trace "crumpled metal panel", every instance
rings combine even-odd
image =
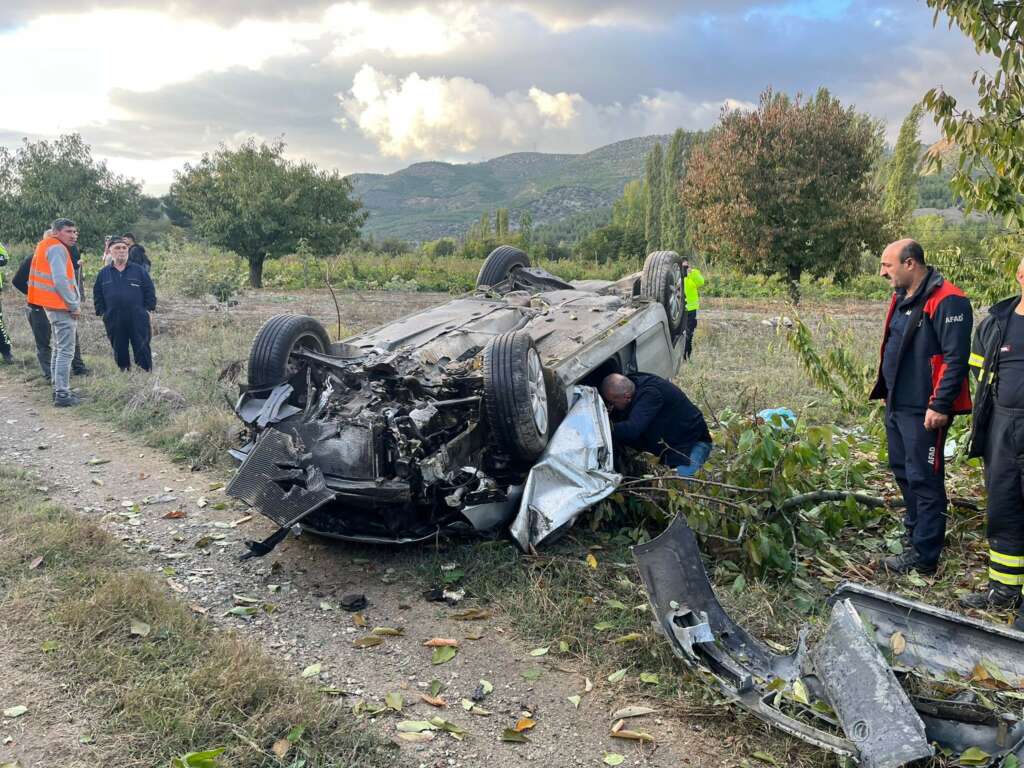
[[[578,384],[573,390],[573,402],[567,415],[557,429],[540,458],[534,465],[528,476],[518,514],[510,527],[513,537],[524,551],[572,524],[581,512],[611,494],[621,481],[621,476],[614,472],[611,428],[606,409],[596,389]]]
[[[810,655],[816,673],[846,735],[858,748],[859,763],[867,768],[898,768],[914,761],[930,757],[934,754],[926,735],[925,726],[892,670],[868,636],[860,617],[850,601],[844,599],[833,606],[830,623],[822,640],[815,646]]]

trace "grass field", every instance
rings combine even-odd
[[[638,693],[654,695],[680,714],[730,722],[720,727],[738,737],[738,754],[767,750],[784,765],[821,765],[821,754],[791,739],[767,732],[751,719],[714,704],[718,696],[699,681],[682,674],[663,639],[651,632],[645,597],[628,548],[638,535],[610,513],[594,531],[584,518],[570,536],[537,557],[521,557],[509,543],[448,541],[403,558],[426,588],[441,578],[441,563],[459,562],[467,590],[499,607],[529,641],[552,646],[603,676],[627,668],[627,685]],[[183,299],[165,300],[156,319],[154,374],[116,372],[95,318],[83,327],[82,342],[95,376],[77,381],[89,399],[83,410],[93,418],[116,423],[189,465],[227,467],[224,450],[236,440],[236,423],[229,406],[236,395],[251,339],[261,320],[281,311],[300,311],[319,317],[334,331],[334,306],[326,292],[248,294],[230,311]],[[844,579],[873,583],[930,602],[952,606],[956,593],[981,580],[983,557],[983,514],[962,507],[952,511],[947,561],[937,578],[898,581],[874,575],[873,562],[886,553],[902,527],[896,509],[872,517],[861,528],[848,525],[816,548],[792,543],[798,572],[787,580],[737,579],[744,570],[742,549],[709,541],[708,569],[722,599],[737,620],[754,634],[780,644],[791,644],[801,623],[819,621],[825,597]],[[705,411],[714,430],[717,415],[728,409],[746,415],[766,407],[789,406],[805,421],[863,432],[871,424],[840,410],[804,376],[798,360],[770,321],[792,311],[778,301],[709,299],[701,313],[695,356],[681,371],[678,380]],[[872,364],[884,309],[880,302],[808,303],[800,312],[819,339],[831,328],[838,328],[864,364]],[[341,296],[343,333],[353,332],[445,297],[401,292]],[[951,469],[951,495],[980,501],[980,472],[959,463]],[[894,490],[879,449],[867,459],[877,465],[868,477],[869,491],[892,498]],[[16,350],[23,361],[30,356],[26,323],[12,322]],[[27,387],[40,383],[33,363],[22,362],[17,373]],[[599,565],[581,580],[579,564],[590,553]],[[639,672],[656,674],[657,683],[640,683]],[[659,522],[647,521],[647,535],[658,533]]]

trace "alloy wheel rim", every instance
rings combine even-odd
[[[548,414],[547,397],[542,367],[539,356],[535,349],[530,348],[528,355],[528,377],[530,404],[535,427],[540,435],[546,434],[548,426]]]

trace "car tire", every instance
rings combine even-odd
[[[289,370],[289,357],[296,348],[304,347],[317,352],[326,353],[330,347],[330,339],[323,325],[312,317],[292,314],[282,314],[270,318],[260,329],[253,340],[248,361],[248,381],[251,388],[275,386],[288,380],[292,374]]]
[[[662,304],[667,316],[671,335],[673,341],[684,332],[686,316],[682,264],[680,255],[673,251],[658,251],[648,254],[644,264],[641,279],[641,295],[657,301]]]
[[[491,286],[504,282],[515,268],[530,267],[530,261],[528,255],[520,249],[512,246],[502,245],[494,249],[486,258],[478,274],[476,282],[476,287]]]
[[[485,349],[483,357],[484,399],[488,421],[493,437],[501,448],[516,459],[530,463],[540,456],[547,444],[551,418],[543,367],[533,339],[526,331],[514,331],[497,336]]]

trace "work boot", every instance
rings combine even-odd
[[[61,391],[54,394],[54,405],[57,407],[70,407],[80,405],[81,399],[76,395],[69,391]]]
[[[76,367],[72,366],[72,375],[81,376],[87,376],[91,375],[92,371],[84,364]]]
[[[909,547],[901,554],[884,558],[878,565],[878,570],[886,572],[892,575],[903,575],[915,571],[924,575],[933,575],[937,569],[937,563],[927,564],[922,561],[913,547]]]
[[[1003,609],[1018,608],[1021,604],[1022,596],[1020,586],[1008,585],[994,581],[990,581],[986,589],[962,596],[957,600],[962,607],[980,610]]]
[[[1024,612],[1019,611],[1015,618],[1013,625],[1012,625],[1015,630],[1019,631],[1024,632]]]

